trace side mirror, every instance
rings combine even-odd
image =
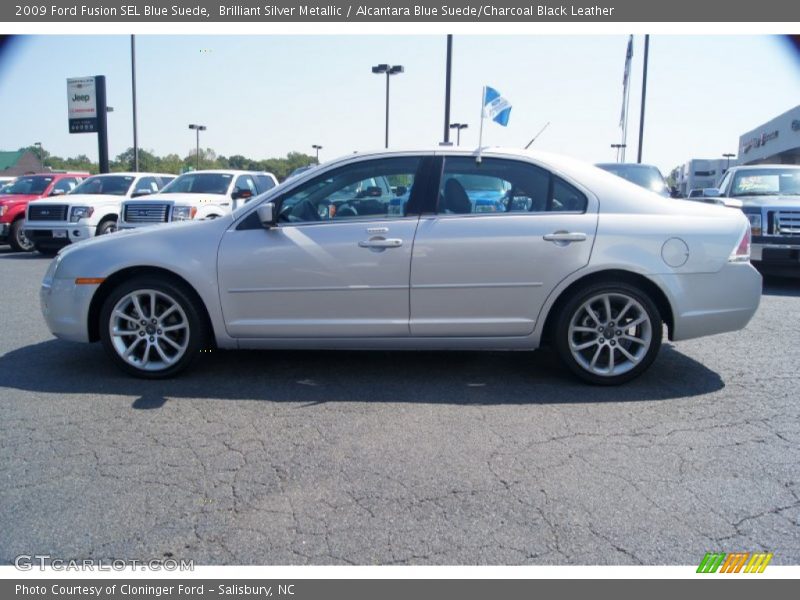
[[[251,198],[253,195],[252,191],[248,189],[236,189],[231,195],[232,199],[234,200]]]
[[[64,195],[67,191],[63,189],[55,189],[48,195],[51,196],[57,196]]]
[[[673,186],[669,188],[669,193],[671,198],[681,198],[681,195],[679,189],[675,186]]]
[[[395,188],[395,195],[399,197],[405,195],[408,191],[406,186],[404,186],[400,185]]]
[[[144,190],[137,190],[132,193],[131,197],[134,198],[152,194],[151,190],[146,190],[142,189]]]
[[[718,198],[722,196],[721,191],[717,188],[704,188],[702,193],[704,198]]]
[[[276,225],[275,205],[271,202],[266,202],[257,208],[258,217],[262,225],[266,228],[270,228]]]

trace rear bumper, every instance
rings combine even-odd
[[[670,335],[673,340],[682,340],[744,329],[755,313],[760,303],[762,287],[762,277],[750,263],[727,263],[718,273],[676,274],[660,275],[654,279],[667,291],[673,311],[674,326]]]

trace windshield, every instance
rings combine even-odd
[[[3,193],[8,194],[31,195],[42,195],[53,180],[53,177],[43,176],[28,176],[19,178],[8,187]]]
[[[604,164],[599,166],[603,169],[627,180],[641,187],[660,194],[667,194],[668,190],[661,172],[655,166],[641,165],[617,164]]]
[[[226,194],[233,176],[232,174],[212,173],[189,173],[180,176],[162,189],[159,194],[178,193],[195,193],[218,194]]]
[[[73,194],[103,194],[125,196],[135,179],[133,176],[125,176],[106,175],[90,177],[70,192]]]
[[[785,168],[787,169],[758,169],[736,171],[731,189],[730,196],[734,197],[741,196],[800,195],[800,169]]]

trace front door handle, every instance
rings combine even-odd
[[[587,237],[585,233],[577,232],[558,231],[553,233],[544,235],[543,238],[546,241],[564,244],[567,244],[573,242],[579,242],[586,241]]]
[[[359,247],[364,248],[373,248],[381,249],[402,247],[403,239],[391,238],[387,239],[383,238],[373,238],[368,240],[358,242]]]

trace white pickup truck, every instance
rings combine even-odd
[[[32,241],[36,250],[43,254],[52,255],[66,245],[115,231],[117,227],[122,202],[126,199],[141,197],[155,193],[174,179],[176,175],[151,173],[109,173],[89,177],[67,194],[61,196],[57,199],[35,200],[28,204],[24,226],[25,235]]]
[[[253,197],[274,187],[279,183],[273,174],[265,172],[226,170],[205,170],[186,173],[178,177],[158,193],[145,199],[123,201],[119,229],[128,229],[173,221],[200,219],[213,219],[229,213]]]

